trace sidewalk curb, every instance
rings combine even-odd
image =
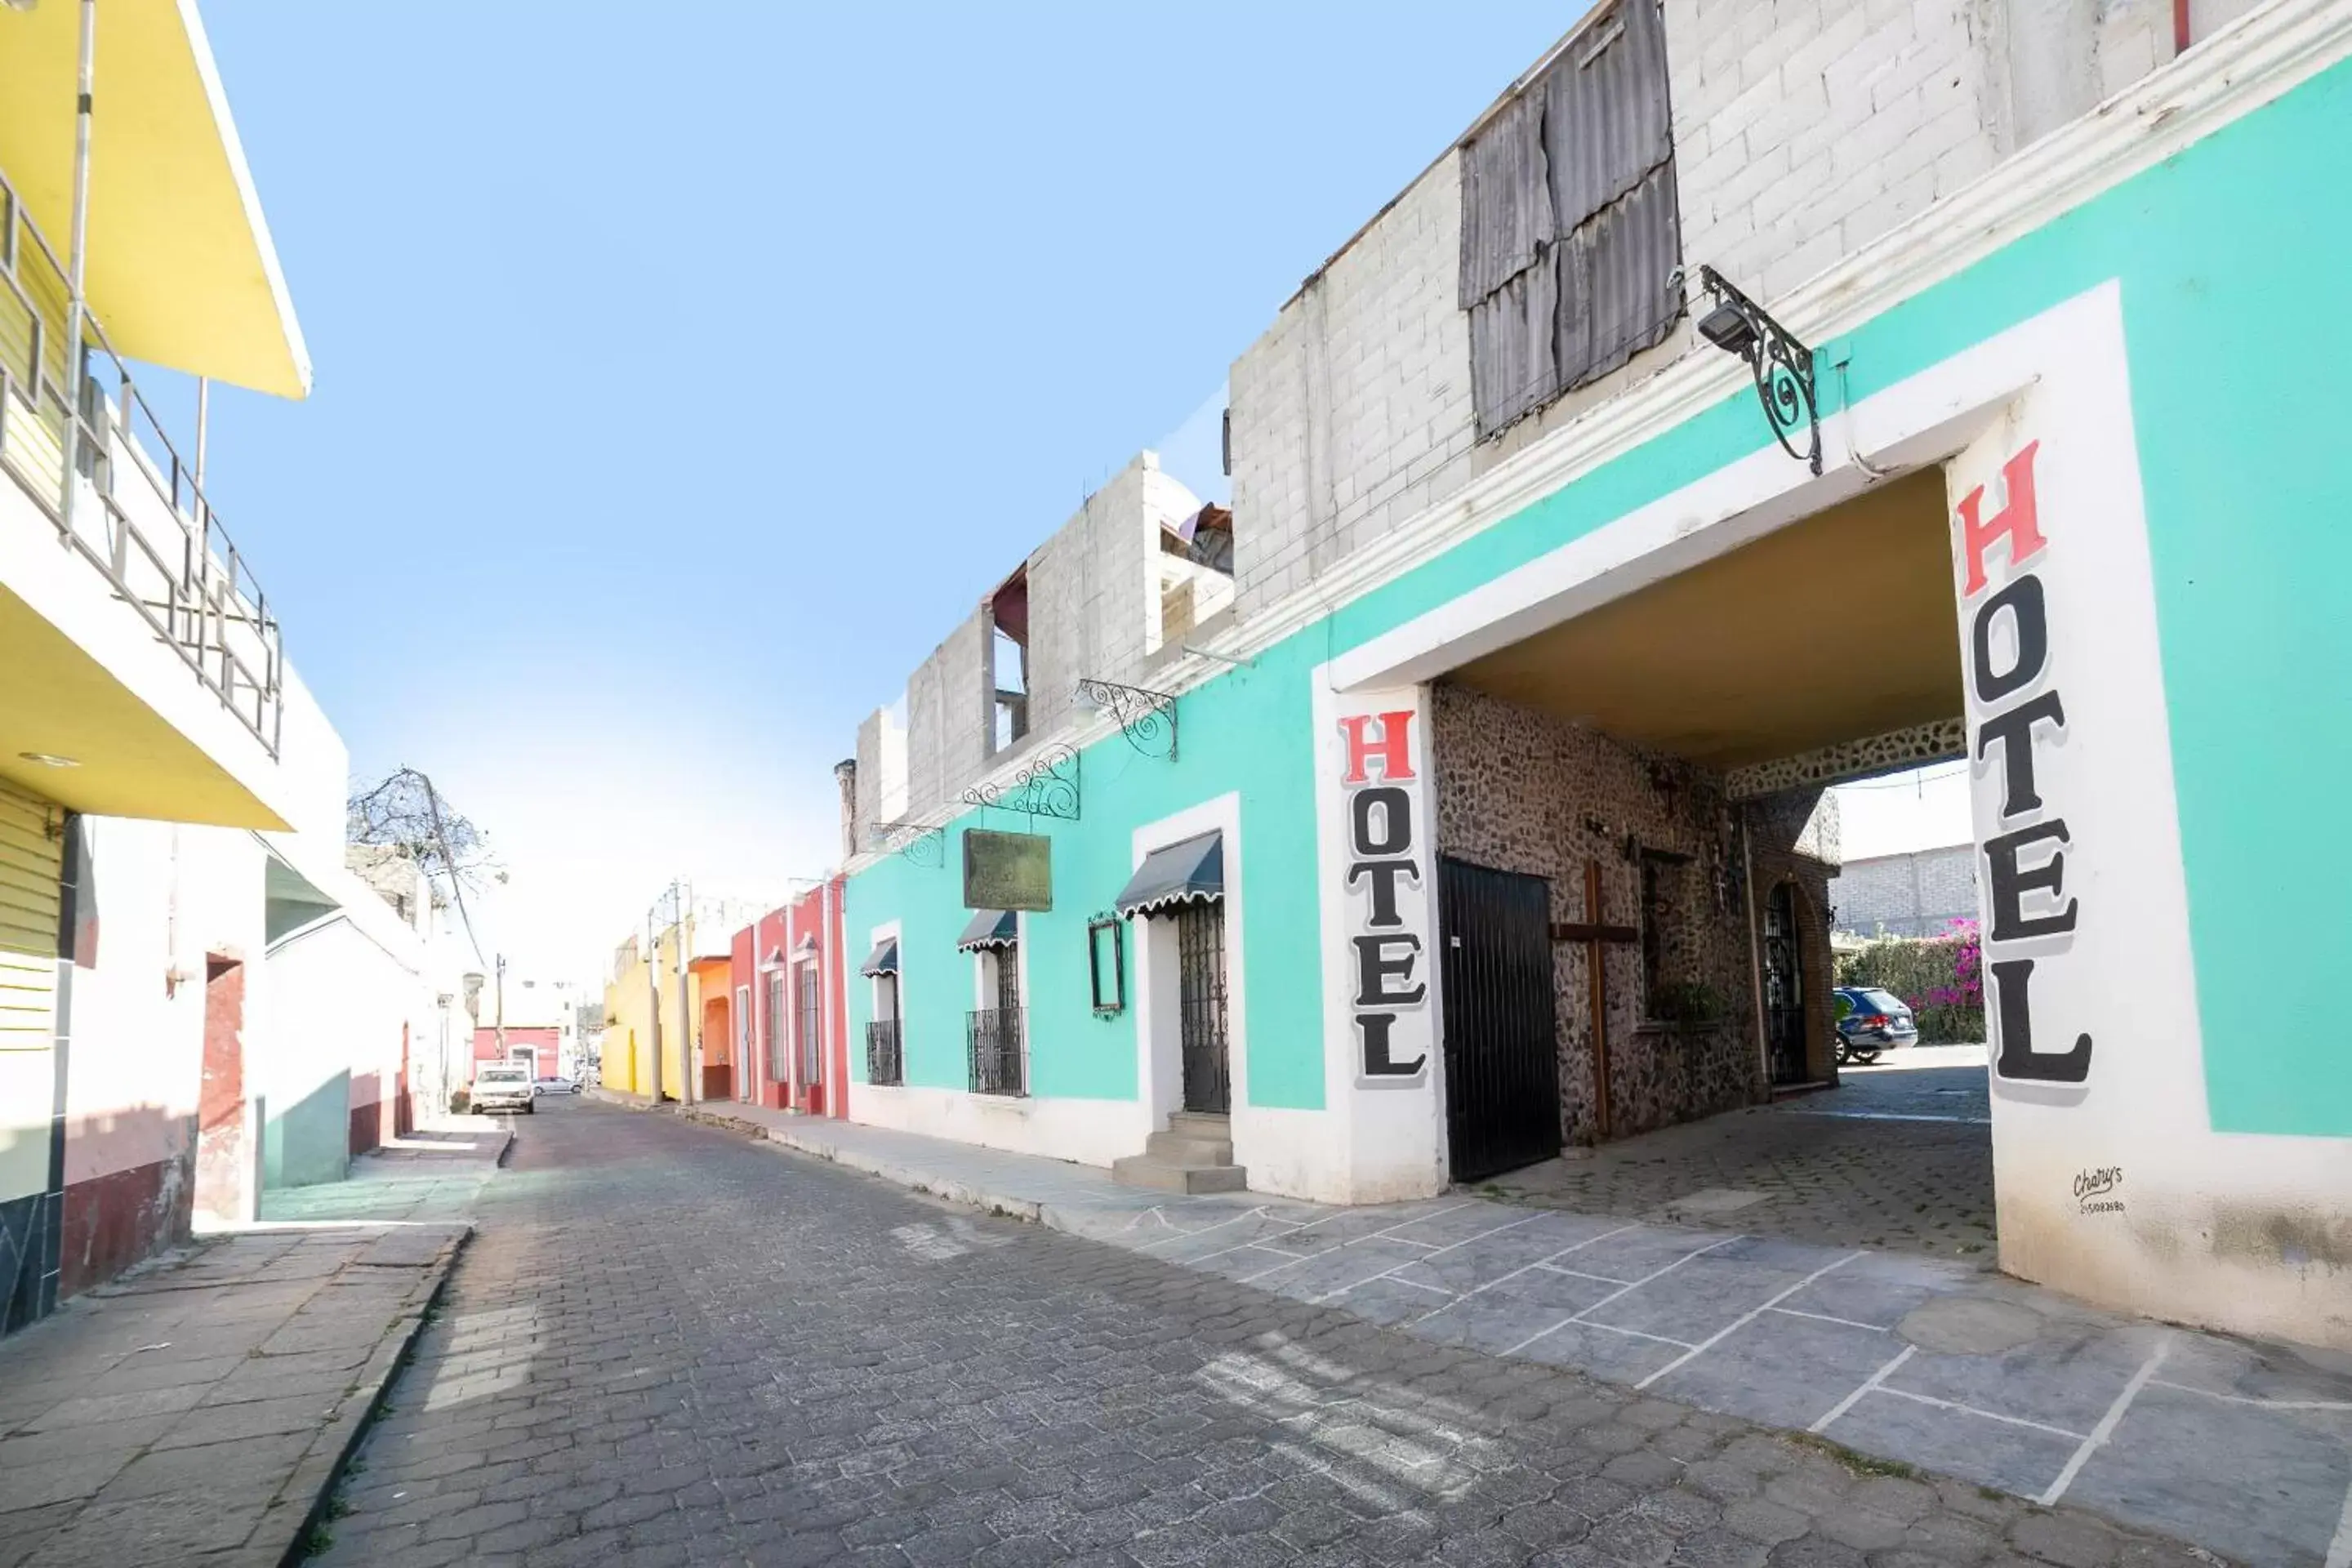
[[[345,1469],[382,1408],[393,1382],[406,1363],[414,1345],[444,1293],[457,1261],[472,1239],[474,1225],[464,1221],[453,1242],[436,1260],[422,1290],[413,1297],[405,1311],[393,1321],[362,1367],[353,1388],[273,1500],[271,1509],[300,1501],[304,1509],[278,1561],[282,1568],[295,1568],[309,1559],[310,1540],[326,1523],[331,1502]]]
[[[775,1128],[723,1113],[686,1107],[659,1107],[693,1122],[737,1133],[873,1176],[906,1189],[1069,1234],[1080,1234],[1066,1223],[1053,1206],[1040,1201],[994,1193],[965,1183],[934,1177],[880,1158],[862,1154],[793,1131]],[[602,1089],[583,1091],[624,1109],[652,1111],[657,1106]]]

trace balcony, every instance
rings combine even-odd
[[[869,1021],[866,1026],[866,1081],[869,1085],[896,1086],[903,1084],[903,1054],[900,1019],[892,1018]]]
[[[92,568],[274,759],[278,753],[282,719],[283,654],[280,629],[257,583],[212,510],[190,466],[169,440],[86,300],[78,311],[59,255],[31,220],[5,175],[0,175],[0,465],[55,527],[61,542]],[[83,342],[79,399],[75,398],[69,347],[78,314]]]
[[[1027,1094],[1024,1049],[1024,1010],[1016,1007],[970,1011],[967,1032],[971,1092],[977,1094],[1018,1097]]]

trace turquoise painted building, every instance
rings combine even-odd
[[[1430,1194],[1451,1177],[1466,1090],[1450,1088],[1436,793],[1450,759],[1431,731],[1433,682],[1498,680],[1558,712],[1608,684],[1710,733],[1672,744],[1666,718],[1627,740],[1664,753],[1763,758],[1712,770],[1717,783],[1864,773],[1881,735],[1964,718],[1983,887],[2000,1262],[2009,1272],[2162,1317],[2352,1347],[2352,1066],[2336,995],[2352,944],[2352,851],[2326,828],[2348,764],[2352,479],[2329,455],[2351,416],[2352,317],[2334,302],[2327,261],[2352,240],[2341,171],[2352,137],[2352,12],[2274,0],[2176,54],[2165,6],[2114,8],[2153,27],[2140,70],[2116,35],[2045,41],[2098,54],[2074,103],[1949,39],[1931,75],[1946,108],[1894,136],[1885,90],[1850,125],[1819,37],[1774,40],[1828,85],[1759,111],[1718,84],[1685,7],[1603,6],[1309,281],[1233,368],[1230,524],[1142,459],[1025,563],[860,738],[857,854],[845,896],[851,1037],[882,1042],[873,1072],[853,1043],[852,1119],[1097,1163],[1224,1142],[1254,1189],[1352,1203]],[[1820,606],[1792,602],[1759,641],[1735,616],[1659,627],[1643,608],[1704,569],[1739,592],[1748,546],[1823,530],[1902,476],[1940,470],[1950,614],[1833,682],[1781,680]],[[1811,393],[1771,421],[1746,359],[1723,351],[1701,266],[1740,288],[1811,354]],[[962,873],[974,830],[1041,837],[1051,907],[975,920]],[[1512,184],[1553,108],[1583,91],[1629,132],[1619,163]],[[1231,526],[1232,605],[1188,622],[1159,560],[1213,561],[1198,540]],[[1874,717],[1872,680],[1907,659],[1955,672],[1946,712]],[[1916,56],[1859,26],[1843,52],[1894,82]],[[1850,581],[1879,566],[1868,537],[1841,546]]]

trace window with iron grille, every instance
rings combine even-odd
[[[786,1052],[786,999],[785,978],[782,971],[772,971],[767,976],[765,1010],[763,1018],[764,1046],[767,1073],[771,1081],[782,1082],[789,1079],[789,1063]]]
[[[898,1085],[904,1082],[903,1049],[898,1003],[898,976],[885,973],[874,979],[875,1015],[866,1026],[866,1082],[876,1085]]]
[[[1473,391],[1478,434],[1484,437],[1626,363],[1634,354],[1664,339],[1681,312],[1679,230],[1664,30],[1658,0],[1618,0],[1599,9],[1549,67],[1497,111],[1463,148],[1460,305],[1469,313]]]
[[[971,1090],[975,1093],[1022,1096],[1027,1092],[1024,1048],[1024,1019],[1020,995],[1017,944],[1009,943],[977,954],[982,966],[982,994],[993,1005],[972,1010],[968,1016],[968,1050]]]
[[[799,1037],[801,1048],[802,1081],[804,1085],[822,1082],[822,1013],[821,972],[818,964],[813,963],[798,965],[799,985]]]

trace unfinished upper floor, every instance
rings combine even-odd
[[[1698,346],[1690,305],[1706,266],[1769,309],[1773,300],[1922,212],[2254,7],[2254,0],[1598,0],[1570,31],[1305,283],[1231,369],[1229,444],[1239,612],[1250,616],[1315,582],[1550,431]]]

